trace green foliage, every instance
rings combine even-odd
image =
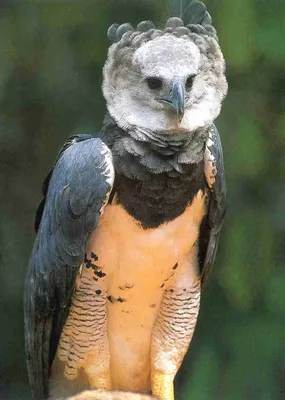
[[[200,316],[192,344],[177,379],[177,398],[201,400],[272,400],[285,398],[284,372],[285,367],[284,344],[285,333],[284,316],[285,258],[284,253],[285,229],[284,214],[285,192],[284,180],[285,160],[284,154],[285,134],[285,79],[284,75],[285,53],[284,28],[285,3],[280,0],[204,0],[213,18],[227,62],[227,71],[230,91],[217,124],[223,141],[228,187],[228,212],[215,266],[210,281],[204,288]],[[134,24],[144,19],[152,19],[160,24],[164,22],[168,0],[133,1],[129,0],[63,1],[24,0],[20,1],[0,2],[0,199],[0,268],[1,283],[0,306],[1,335],[0,348],[0,398],[15,400],[29,398],[24,355],[22,301],[25,270],[34,238],[33,217],[39,200],[41,183],[56,157],[57,152],[67,137],[74,132],[91,132],[100,128],[105,109],[100,87],[102,78],[101,71],[109,44],[105,32],[112,23],[129,21]]]

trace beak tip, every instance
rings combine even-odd
[[[182,120],[183,120],[184,116],[184,107],[182,107],[178,109],[177,112],[177,116],[179,120],[180,124]]]

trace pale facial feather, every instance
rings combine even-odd
[[[140,129],[166,133],[184,130],[190,132],[211,125],[220,112],[221,104],[226,93],[227,87],[224,71],[224,62],[221,52],[216,49],[214,69],[208,68],[209,62],[205,55],[202,55],[197,45],[188,37],[179,38],[170,34],[165,34],[143,44],[131,55],[126,48],[126,55],[123,62],[119,65],[110,60],[112,53],[112,47],[109,52],[109,57],[104,69],[103,93],[107,101],[108,110],[119,126],[124,129],[136,128]],[[177,78],[186,81],[187,77],[197,73],[192,89],[186,92],[184,117],[180,123],[175,114],[165,105],[155,100],[156,96],[169,94],[173,80]],[[163,81],[163,89],[155,90],[149,89],[146,81],[146,77],[160,77]]]

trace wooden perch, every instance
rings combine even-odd
[[[80,394],[64,399],[67,400],[156,400],[157,398],[147,395],[116,391],[112,392],[100,390],[94,390],[90,391],[86,391],[80,393]],[[56,400],[65,400],[62,398],[60,398]]]

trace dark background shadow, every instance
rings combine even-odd
[[[220,42],[227,61],[230,91],[217,124],[223,141],[228,185],[228,212],[216,263],[210,280],[204,290],[199,321],[192,344],[177,380],[177,399],[214,400],[268,400],[285,398],[285,355],[284,292],[285,288],[284,257],[285,228],[284,213],[285,193],[284,180],[285,160],[284,155],[285,133],[285,19],[285,3],[281,0],[210,0],[208,7],[220,36]],[[105,107],[100,88],[102,77],[101,72],[109,43],[105,33],[110,23],[130,21],[134,24],[144,19],[152,19],[158,23],[165,20],[166,1],[67,1],[2,1],[0,5],[0,278],[0,399],[29,399],[24,353],[22,300],[25,271],[34,238],[33,221],[36,208],[41,196],[40,187],[61,146],[69,135],[76,132],[94,132],[100,129]]]

